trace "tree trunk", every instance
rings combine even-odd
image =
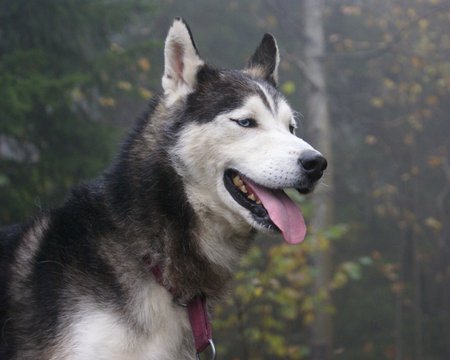
[[[326,85],[326,80],[323,63],[325,56],[325,45],[323,21],[322,17],[324,4],[322,0],[304,0],[303,4],[305,45],[304,50],[304,67],[309,82],[307,96],[307,117],[309,140],[328,160],[329,166],[322,184],[318,186],[313,197],[314,213],[309,225],[316,243],[319,249],[319,235],[333,224],[333,184],[331,150],[331,137]],[[326,308],[332,303],[327,290],[331,275],[331,248],[323,250],[317,250],[313,258],[314,266],[317,270],[317,276],[315,284],[315,294],[325,293],[327,298],[319,304],[316,313],[316,318],[312,331],[312,359],[317,360],[327,360],[332,358],[332,316]]]

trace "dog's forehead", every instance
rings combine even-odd
[[[243,91],[242,95],[245,100],[252,99],[252,102],[245,101],[246,105],[250,103],[260,108],[263,107],[265,111],[271,112],[273,118],[280,118],[289,121],[293,118],[293,111],[282,93],[266,81],[247,76],[243,77],[247,83],[248,88]]]
[[[271,113],[275,116],[292,117],[292,111],[284,97],[278,90],[264,80],[256,79],[241,71],[235,70],[221,70],[212,77],[201,83],[197,91],[192,94],[188,99],[186,111],[189,116],[193,120],[202,123],[212,121],[217,115],[229,112],[244,106],[249,98],[255,98]]]
[[[266,106],[270,108],[278,105],[278,100],[283,99],[283,95],[274,87],[266,81],[261,79],[255,78],[242,71],[225,71],[221,74],[221,78],[227,86],[235,89],[243,96],[247,96],[258,95]]]

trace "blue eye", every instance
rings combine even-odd
[[[249,128],[258,126],[255,120],[250,118],[245,118],[247,119],[240,119],[238,120],[234,119],[230,119],[235,122],[239,125],[239,126]]]
[[[250,119],[245,119],[241,120],[238,120],[238,124],[241,126],[246,127],[250,127],[251,123]]]

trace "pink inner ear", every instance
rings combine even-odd
[[[183,63],[184,52],[184,48],[182,44],[174,42],[173,47],[173,51],[172,66],[177,75],[178,79],[184,80],[183,77],[184,61]]]

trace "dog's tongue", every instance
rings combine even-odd
[[[303,241],[306,235],[306,227],[304,219],[300,210],[290,198],[281,190],[274,190],[263,187],[247,180],[246,185],[258,196],[268,213],[272,221],[281,231],[285,240],[292,245]]]

